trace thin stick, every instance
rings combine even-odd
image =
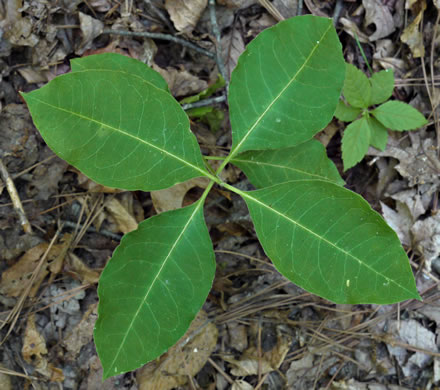
[[[216,62],[219,69],[220,73],[225,81],[227,90],[228,89],[229,83],[226,72],[222,57],[221,56],[221,39],[220,30],[217,23],[216,12],[215,7],[216,3],[215,0],[209,0],[209,7],[210,19],[214,35],[216,42]]]
[[[174,42],[191,49],[212,59],[216,60],[216,55],[208,50],[207,50],[192,43],[181,38],[175,37],[171,35],[167,34],[146,32],[137,32],[117,30],[103,30],[102,34],[111,34],[125,36],[134,36],[154,39],[165,40]]]
[[[203,107],[212,105],[217,103],[221,103],[226,101],[226,97],[227,96],[224,95],[220,96],[206,99],[192,103],[184,104],[182,106],[183,110],[189,110],[195,108]]]
[[[20,199],[17,191],[13,181],[8,172],[6,167],[0,157],[0,174],[5,184],[10,197],[12,201],[14,210],[15,210],[19,217],[19,219],[25,233],[32,233],[32,229],[30,224],[27,218]]]

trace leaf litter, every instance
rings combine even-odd
[[[46,381],[63,382],[65,388],[101,388],[101,367],[93,348],[92,335],[96,303],[95,285],[100,271],[117,243],[105,231],[115,234],[135,229],[141,211],[147,215],[155,214],[158,200],[144,193],[135,193],[126,198],[114,190],[97,185],[57,159],[41,162],[50,156],[34,129],[17,94],[68,70],[67,57],[104,50],[122,52],[162,68],[175,96],[184,97],[204,90],[217,79],[215,62],[178,45],[161,41],[102,34],[102,27],[135,31],[156,31],[173,34],[170,26],[209,51],[216,46],[209,19],[207,1],[194,1],[188,6],[182,1],[127,1],[120,4],[107,0],[63,2],[53,8],[41,1],[6,1],[7,11],[0,6],[0,120],[1,124],[0,151],[23,202],[25,211],[37,231],[33,236],[23,234],[6,191],[0,192],[0,251],[2,279],[0,283],[2,311],[7,313],[21,296],[27,279],[41,259],[60,222],[69,221],[74,228],[64,228],[62,235],[67,240],[70,233],[80,233],[82,238],[75,248],[68,248],[64,258],[49,255],[36,278],[13,330],[2,346],[10,357],[2,356],[0,366],[9,369],[13,389],[30,385],[49,389]],[[156,380],[164,372],[187,387],[216,385],[220,389],[255,388],[264,385],[272,390],[289,384],[293,389],[334,387],[343,389],[384,388],[433,388],[440,380],[440,362],[434,338],[439,326],[437,282],[425,273],[418,280],[424,294],[424,304],[407,302],[384,309],[365,305],[347,309],[313,297],[287,282],[274,272],[258,246],[244,206],[232,208],[229,199],[217,192],[210,196],[207,219],[213,222],[211,232],[218,252],[218,276],[205,308],[210,318],[211,341],[202,341],[185,355],[170,353],[166,359],[185,361],[182,380],[182,368],[157,369],[143,377],[142,381]],[[415,265],[435,278],[440,244],[435,201],[439,186],[437,139],[428,131],[390,138],[387,149],[380,153],[370,148],[370,156],[383,180],[381,189],[372,188],[377,203],[407,249]],[[348,59],[367,70],[352,38],[355,31],[361,42],[371,42],[364,48],[375,70],[392,67],[398,80],[394,97],[408,101],[417,94],[421,107],[429,107],[425,86],[438,70],[438,63],[428,64],[434,31],[433,6],[425,1],[408,2],[408,21],[403,18],[405,11],[403,2],[365,1],[360,5],[345,1],[339,15],[341,36]],[[219,1],[218,11],[222,42],[235,39],[234,48],[223,60],[234,67],[234,59],[253,36],[296,9],[286,9],[295,2],[236,1]],[[196,131],[205,136],[207,150],[225,147],[228,142],[226,126],[213,136],[206,124],[198,123]],[[302,11],[333,17],[334,3],[306,0]],[[106,381],[102,388],[141,388],[141,380],[126,376]],[[346,180],[349,186],[366,180],[355,167]],[[427,80],[413,58],[425,55]],[[106,208],[94,207],[93,193],[103,195]],[[330,150],[338,139],[337,128],[326,141]],[[230,182],[247,189],[242,177],[231,175]],[[64,252],[66,244],[58,240],[52,251]],[[207,351],[196,365],[194,349]],[[179,194],[166,204],[177,204],[183,200]],[[399,52],[399,39],[406,44]],[[87,212],[81,213],[81,205],[87,205]],[[24,348],[24,364],[19,363]],[[251,375],[239,368],[251,369]]]

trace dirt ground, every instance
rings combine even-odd
[[[439,134],[439,39],[440,2],[436,0],[241,0],[0,0],[0,322],[2,343],[0,350],[0,389],[237,389],[353,389],[435,389],[440,387],[440,306],[438,286],[440,275],[440,215],[437,204],[440,185]],[[56,76],[70,71],[69,59],[104,52],[121,53],[143,61],[162,74],[176,100],[195,95],[216,83],[220,70],[227,80],[245,46],[260,32],[281,20],[303,14],[332,17],[341,41],[345,58],[368,74],[368,68],[356,42],[356,35],[373,70],[393,69],[397,80],[392,98],[411,104],[428,118],[429,124],[419,131],[392,133],[385,152],[370,149],[364,161],[343,174],[341,155],[341,136],[346,124],[334,119],[319,137],[346,182],[346,187],[361,194],[397,233],[409,257],[423,302],[411,301],[386,306],[368,305],[337,305],[305,292],[282,277],[273,267],[258,242],[244,202],[217,189],[207,199],[205,213],[217,259],[217,270],[214,284],[194,329],[207,318],[211,321],[185,347],[171,349],[166,356],[134,372],[101,381],[102,369],[93,342],[99,275],[124,233],[135,229],[139,221],[176,205],[189,204],[200,196],[204,183],[196,180],[182,187],[149,193],[118,191],[98,185],[54,155],[33,125],[28,110],[17,92],[38,89]],[[219,86],[210,98],[208,111],[192,118],[191,125],[205,153],[224,153],[231,144],[225,86]],[[225,171],[225,180],[244,189],[252,188],[244,175],[232,166]],[[147,33],[165,34],[152,39]]]

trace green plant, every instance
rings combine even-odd
[[[395,233],[375,211],[358,195],[342,187],[343,182],[321,143],[311,139],[332,119],[344,81],[345,69],[341,46],[331,20],[312,16],[301,16],[283,22],[263,32],[248,45],[231,77],[229,103],[233,142],[230,153],[213,175],[190,129],[187,115],[169,93],[166,83],[158,74],[140,62],[115,54],[104,54],[71,60],[72,72],[58,77],[45,86],[24,96],[36,126],[49,146],[61,157],[96,181],[110,187],[146,191],[162,189],[192,178],[202,176],[209,178],[210,182],[200,199],[190,206],[156,215],[139,224],[138,229],[125,235],[101,275],[98,291],[100,301],[94,335],[96,347],[104,369],[104,378],[134,369],[162,354],[182,336],[204,303],[212,284],[215,271],[214,251],[203,216],[203,203],[215,183],[242,196],[248,207],[259,239],[266,253],[281,273],[304,289],[338,303],[369,303],[386,304],[419,297],[407,257]],[[219,174],[229,162],[240,167],[259,191],[242,191],[221,180]]]
[[[428,123],[423,115],[414,108],[407,104],[399,101],[386,101],[391,97],[394,87],[394,73],[391,69],[373,73],[370,79],[360,70],[347,62],[346,67],[346,76],[343,90],[343,94],[348,105],[341,99],[338,104],[335,114],[335,117],[344,122],[351,122],[344,131],[342,142],[342,157],[344,165],[344,170],[351,168],[364,158],[370,145],[380,150],[384,150],[387,144],[388,136],[388,129],[397,131],[414,130]],[[368,107],[379,105],[369,111]]]

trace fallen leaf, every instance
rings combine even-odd
[[[424,10],[426,7],[426,3],[424,9],[423,7],[414,19],[404,30],[400,37],[401,41],[409,46],[414,58],[419,58],[424,56],[425,51],[423,41],[423,34],[420,30],[420,23],[422,19]]]
[[[165,0],[165,8],[169,14],[172,21],[175,27],[179,31],[188,33],[193,30],[206,7],[208,0],[193,0],[189,1],[185,0]]]
[[[205,325],[207,318],[206,312],[200,311],[188,330],[178,343],[176,344],[157,360],[146,365],[137,371],[136,376],[139,390],[169,390],[179,386],[185,385],[188,381],[188,377],[192,377],[200,371],[215,348],[217,343],[218,331],[215,325],[211,321]],[[182,347],[180,346],[181,342],[187,338],[195,331],[200,331],[191,340]]]
[[[424,257],[426,266],[430,272],[431,270],[431,264],[436,258],[440,256],[440,213],[422,220],[419,220],[412,226],[411,231],[414,237],[414,241],[416,244],[416,249],[420,251]]]
[[[233,384],[232,383],[231,390],[253,390],[254,388],[252,385],[247,382],[243,380],[236,380]]]
[[[179,70],[169,67],[165,69],[161,68],[154,64],[152,64],[152,68],[160,73],[167,83],[169,87],[171,94],[175,97],[189,96],[194,95],[208,88],[208,83],[204,80],[197,77],[185,70]]]
[[[76,55],[81,55],[92,46],[93,40],[101,34],[104,28],[103,22],[81,12],[79,12],[80,27],[82,34],[82,41],[79,47],[75,51]]]
[[[101,273],[87,266],[79,257],[72,253],[68,253],[67,257],[69,265],[69,270],[75,273],[79,280],[84,284],[97,284]]]
[[[236,376],[241,376],[256,375],[259,373],[263,375],[267,373],[278,369],[283,362],[290,348],[293,337],[290,335],[283,332],[281,328],[277,327],[277,345],[269,351],[263,352],[253,345],[243,353],[239,360],[227,357],[223,359],[232,365],[231,373]]]
[[[119,231],[125,234],[134,230],[138,228],[138,224],[132,210],[128,210],[119,200],[114,197],[112,197],[105,201],[105,208],[115,221],[118,227]]]
[[[177,184],[169,188],[150,192],[154,207],[157,213],[161,213],[165,211],[174,210],[182,207],[184,198],[187,192],[191,189],[195,187],[206,188],[207,184],[209,183],[209,179],[205,178],[195,178],[185,182]]]
[[[408,247],[411,246],[411,238],[410,234],[411,228],[414,222],[408,209],[406,206],[399,202],[396,203],[397,212],[395,211],[382,202],[380,202],[382,209],[382,213],[384,218],[388,224],[397,234],[402,244]]]
[[[67,350],[66,359],[68,360],[72,360],[76,359],[79,354],[82,347],[89,343],[93,341],[93,335],[94,325],[96,321],[97,317],[97,303],[93,304],[92,303],[84,314],[81,320],[67,336],[63,338],[62,343]]]
[[[375,32],[369,36],[369,41],[375,41],[379,39],[383,38],[389,35],[395,31],[395,26],[393,18],[390,11],[386,5],[382,1],[378,0],[362,0],[362,3],[365,9],[366,13],[364,21],[364,26],[367,27],[372,24],[376,25],[375,26]]]
[[[37,266],[48,247],[48,243],[42,243],[31,248],[13,265],[3,272],[1,276],[0,289],[0,293],[13,297],[18,297],[28,285],[30,279]],[[63,261],[65,258],[58,256],[62,254],[66,244],[58,244],[53,246],[46,259],[45,263],[41,268],[30,291],[29,296],[34,297],[37,292],[39,287],[45,278],[49,273],[49,267],[56,262]]]
[[[42,359],[42,355],[46,355],[48,351],[46,347],[46,343],[43,337],[36,328],[35,321],[35,315],[31,314],[28,318],[24,335],[22,351],[21,352],[24,360],[28,363],[36,362],[38,366],[38,362]]]
[[[228,79],[230,79],[231,74],[237,64],[239,57],[245,49],[245,44],[241,32],[236,28],[232,28],[229,32],[223,35],[220,43],[222,56],[224,60],[224,64],[226,68]]]

